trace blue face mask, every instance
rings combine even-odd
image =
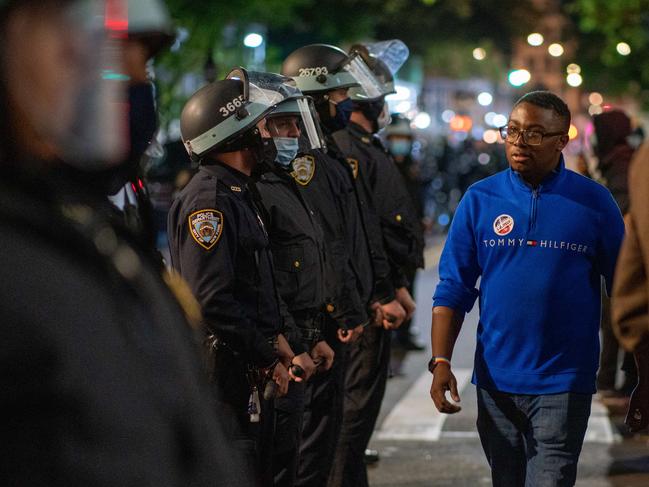
[[[393,156],[406,156],[410,154],[411,150],[411,142],[407,140],[394,140],[389,142],[389,149]]]
[[[277,150],[277,154],[274,161],[286,169],[295,158],[299,149],[298,138],[292,137],[272,137]]]

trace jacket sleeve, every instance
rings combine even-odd
[[[191,289],[201,305],[206,326],[210,331],[214,332],[236,352],[241,354],[245,360],[262,367],[269,365],[275,360],[276,355],[273,348],[248,317],[241,302],[237,298],[235,289],[236,277],[235,262],[237,261],[238,239],[235,213],[228,202],[224,201],[216,203],[217,208],[223,215],[221,235],[216,243],[209,251],[202,247],[191,236],[186,215],[182,209],[172,208],[169,219],[170,233],[173,237],[170,242],[172,253],[175,257],[173,264],[189,284]],[[179,219],[173,216],[177,211]]]
[[[433,296],[433,306],[446,306],[458,311],[469,312],[473,306],[479,293],[475,287],[476,282],[482,271],[478,263],[477,249],[471,212],[471,195],[469,191],[461,201],[457,209],[440,259],[439,268],[440,281]]]
[[[611,296],[613,287],[613,277],[618,256],[624,235],[624,222],[619,209],[612,195],[607,191],[607,200],[600,214],[600,228],[606,230],[600,232],[597,251],[597,263],[600,274],[605,278],[607,295]]]
[[[635,224],[632,218],[627,217],[627,232],[618,259],[611,305],[613,329],[621,344],[625,349],[633,351],[649,332],[649,285],[647,273],[647,262],[644,262]]]

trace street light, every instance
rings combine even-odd
[[[478,47],[473,50],[473,58],[479,61],[484,60],[486,57],[486,52],[484,48]]]
[[[431,118],[429,114],[424,112],[420,112],[420,113],[416,115],[413,122],[416,128],[421,129],[425,129],[429,127],[431,123]]]
[[[477,99],[478,103],[482,106],[487,106],[491,104],[493,100],[493,97],[490,93],[486,92],[481,92],[477,97]]]
[[[567,66],[566,70],[568,74],[573,73],[577,73],[577,74],[581,73],[581,68],[578,64],[572,63]]]
[[[254,32],[246,35],[243,42],[246,47],[252,48],[256,48],[262,45],[264,41],[263,35]]]
[[[528,35],[527,40],[528,44],[532,46],[539,46],[543,44],[544,40],[544,38],[542,34],[538,33],[530,33],[532,34]]]
[[[555,57],[559,57],[564,53],[564,49],[562,45],[558,43],[552,43],[548,48],[548,50],[549,54]]]
[[[508,80],[511,85],[518,87],[522,86],[531,80],[531,76],[530,72],[524,69],[519,69],[510,72],[508,76]]]
[[[589,96],[588,99],[590,104],[593,105],[601,105],[603,102],[603,97],[600,93],[596,92],[592,92]]]
[[[625,42],[621,42],[617,44],[616,49],[619,54],[623,56],[628,56],[631,52],[631,48],[629,44]]]
[[[583,80],[582,76],[578,73],[571,73],[567,75],[566,80],[568,84],[572,87],[577,87],[581,85],[583,81]]]

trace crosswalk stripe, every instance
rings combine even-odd
[[[448,416],[437,411],[429,395],[432,376],[427,372],[422,374],[399,402],[395,406],[388,415],[377,433],[376,438],[382,440],[434,441],[439,441],[445,420]],[[458,390],[462,390],[470,380],[472,371],[468,369],[455,369],[454,373],[458,383]]]
[[[389,413],[374,437],[379,440],[390,440],[435,442],[441,439],[478,439],[478,431],[442,431],[448,415],[437,412],[429,395],[431,380],[430,374],[424,373],[419,377],[402,398]],[[603,406],[595,395],[584,442],[589,443],[611,444],[621,441],[621,437],[614,429],[609,418],[607,409]],[[458,390],[461,396],[464,389],[469,383],[472,373],[472,369],[455,369],[454,373],[458,382]]]

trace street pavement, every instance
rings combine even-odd
[[[429,396],[431,377],[426,368],[430,353],[429,345],[431,298],[438,279],[437,264],[443,241],[436,241],[426,250],[427,269],[418,273],[415,289],[415,297],[418,305],[413,327],[420,342],[427,344],[427,351],[409,353],[401,365],[400,373],[389,380],[385,399],[370,447],[379,450],[382,459],[375,465],[369,467],[370,486],[380,486],[401,487],[491,486],[490,471],[483,454],[475,426],[477,412],[475,388],[470,382],[478,317],[476,305],[466,319],[453,356],[453,368],[459,384],[462,411],[454,416],[443,415],[437,412]],[[649,487],[649,437],[642,435],[629,435],[623,424],[623,416],[619,413],[612,416],[594,395],[592,412],[579,465],[577,487]],[[394,370],[398,372],[399,366],[395,364]]]

